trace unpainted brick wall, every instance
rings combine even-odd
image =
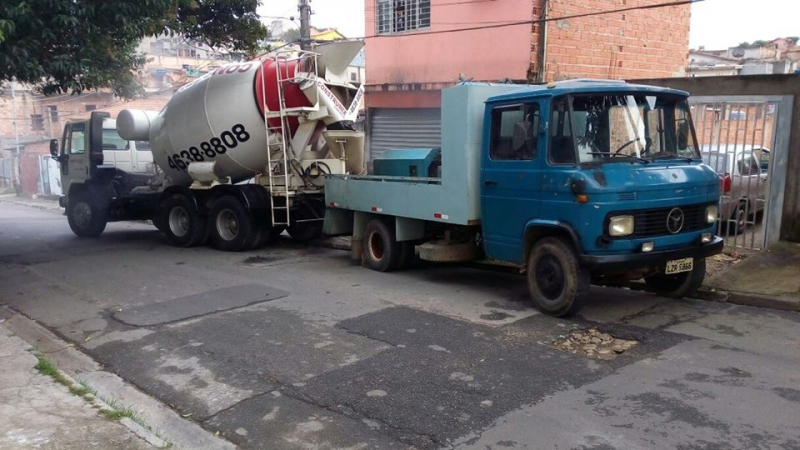
[[[670,77],[682,74],[687,60],[689,40],[690,5],[681,5],[551,21],[547,23],[546,69],[545,82],[579,78],[629,79],[642,78]],[[664,0],[597,0],[580,2],[572,0],[547,0],[547,17],[553,18],[658,4]],[[532,27],[533,40],[529,78],[535,80],[534,74],[538,71],[538,49],[541,24]],[[542,0],[535,0],[533,18],[541,17]]]

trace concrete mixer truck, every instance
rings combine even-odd
[[[324,211],[323,180],[329,174],[359,174],[363,172],[363,134],[353,129],[364,88],[356,88],[346,76],[346,68],[363,45],[359,42],[339,42],[315,47],[315,51],[274,55],[263,59],[222,66],[179,88],[161,111],[122,110],[115,121],[107,113],[94,112],[88,121],[67,124],[61,143],[51,141],[51,153],[60,161],[65,195],[61,199],[72,231],[81,238],[99,236],[109,221],[152,220],[173,245],[184,247],[197,246],[209,240],[220,250],[237,251],[259,247],[286,230],[296,240],[307,241],[321,234]],[[148,142],[158,169],[152,174],[128,172],[104,159],[104,149],[120,142]]]

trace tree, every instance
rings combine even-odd
[[[300,35],[300,30],[296,28],[292,28],[287,30],[287,31],[283,33],[282,38],[283,41],[288,43],[293,42],[299,42],[301,36]]]
[[[791,36],[786,38],[789,40],[790,40],[796,45],[800,39],[800,37],[796,36]]]
[[[137,45],[144,36],[175,35],[202,42],[212,47],[242,52],[249,55],[257,53],[259,43],[269,35],[255,11],[261,0],[5,0],[0,3],[0,82],[13,80],[31,84],[48,94],[68,92],[79,93],[85,90],[111,87],[117,96],[132,98],[141,90],[136,73],[146,62],[145,56],[137,51]]]

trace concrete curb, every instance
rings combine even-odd
[[[21,206],[25,206],[48,211],[61,211],[62,209],[58,204],[58,202],[47,203],[44,201],[40,202],[19,200],[18,198],[13,199],[9,198],[4,198],[0,197],[0,203],[7,203]]]
[[[231,450],[236,448],[233,444],[210,433],[194,422],[185,419],[160,401],[140,391],[112,373],[100,370],[101,366],[89,357],[42,326],[6,306],[0,306],[0,317],[7,319],[3,323],[6,328],[35,348],[44,356],[53,361],[63,375],[74,384],[76,378],[86,383],[97,392],[96,399],[109,409],[108,402],[115,402],[133,410],[153,431],[146,429],[132,420],[119,420],[131,431],[152,445],[159,447],[156,443],[163,443],[163,447],[172,444],[174,448],[191,450],[198,449],[218,449]]]
[[[711,300],[740,305],[757,307],[796,312],[800,312],[800,298],[785,296],[768,296],[760,294],[722,291],[711,288],[702,288],[696,293],[695,297],[705,300]]]

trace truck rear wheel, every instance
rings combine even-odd
[[[306,243],[318,238],[322,235],[322,227],[320,223],[314,222],[309,222],[305,223],[296,223],[288,227],[288,234],[296,241],[302,243]]]
[[[159,220],[161,226],[162,226],[167,238],[171,244],[180,247],[192,247],[204,243],[207,238],[207,223],[205,218],[200,215],[195,206],[193,201],[184,195],[180,194],[176,194],[169,197],[162,205],[163,215]]]
[[[80,195],[70,201],[67,213],[69,226],[76,236],[83,238],[97,237],[103,232],[107,224],[106,213],[93,202],[85,195]]]
[[[645,278],[645,282],[649,291],[661,296],[671,298],[682,298],[691,294],[701,287],[706,271],[706,262],[704,258],[702,259],[695,259],[693,263],[693,268],[691,271],[670,275],[661,274],[655,275]]]
[[[366,225],[363,240],[362,265],[376,271],[387,272],[396,269],[400,261],[401,253],[401,249],[399,244],[396,239],[394,230],[382,220],[378,219],[373,219]]]
[[[210,216],[211,236],[215,246],[219,250],[236,252],[249,249],[254,243],[256,236],[255,230],[256,224],[253,218],[237,198],[227,195],[218,199],[212,207]]]
[[[531,297],[535,307],[546,314],[557,317],[571,315],[577,312],[582,306],[588,293],[590,282],[589,274],[580,269],[577,256],[571,245],[558,237],[548,237],[542,239],[535,244],[528,258],[527,277]]]

